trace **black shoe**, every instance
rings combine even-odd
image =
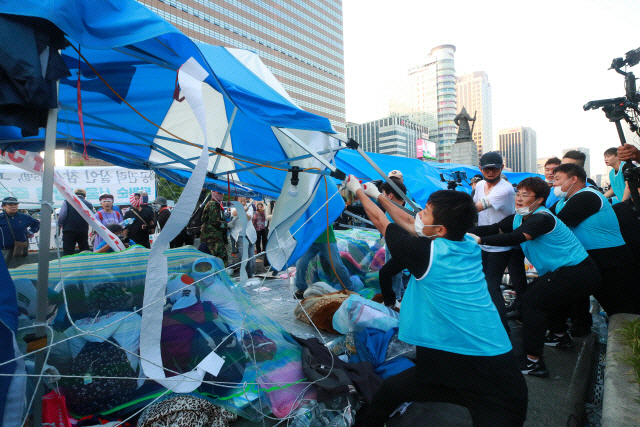
[[[560,337],[553,333],[548,333],[545,337],[545,345],[550,346],[554,346],[557,348],[571,348],[574,344],[572,340],[571,335],[567,333]]]
[[[541,377],[549,377],[549,372],[546,367],[541,356],[537,361],[532,361],[524,354],[524,359],[521,363],[521,372],[528,375],[532,376]]]
[[[304,298],[304,291],[302,290],[298,290],[294,293],[294,297],[299,300],[305,299]]]

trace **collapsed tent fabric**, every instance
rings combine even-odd
[[[206,256],[192,247],[165,250],[172,282],[167,292],[175,292],[180,298],[171,297],[175,308],[167,307],[162,330],[184,323],[184,330],[189,330],[189,320],[202,331],[191,331],[194,339],[179,341],[191,353],[196,342],[212,340],[219,346],[216,353],[228,356],[218,377],[210,377],[197,389],[197,395],[255,421],[271,410],[284,417],[299,404],[299,398],[313,392],[302,373],[300,347],[287,332],[252,301],[241,285],[231,280],[218,257]],[[62,258],[59,271],[57,261],[50,262],[51,276],[50,287],[61,292],[64,286],[66,297],[60,293],[58,316],[51,326],[71,339],[68,361],[58,353],[55,364],[63,375],[94,360],[104,360],[96,348],[83,351],[90,342],[94,347],[110,339],[133,353],[115,353],[130,362],[133,370],[139,369],[138,349],[141,344],[140,316],[136,313],[142,306],[146,267],[150,251],[136,244],[123,252],[103,254],[84,253]],[[137,382],[125,379],[95,384],[116,387],[119,381],[134,385],[125,389],[126,395],[96,403],[83,388],[93,382],[68,382],[61,389],[74,404],[74,408],[87,411],[98,407],[100,413],[124,413],[156,398],[167,390],[140,373]],[[199,322],[179,303],[181,298],[190,299],[182,291],[197,288],[197,304],[211,304],[217,313],[215,320]],[[12,271],[13,277],[36,281],[37,265],[26,265]],[[175,344],[169,335],[164,342],[173,344],[163,354],[176,356]],[[228,384],[217,385],[225,378],[234,378]],[[211,328],[225,332],[220,335],[214,334]],[[165,306],[165,297],[155,303]],[[106,390],[101,397],[109,395]]]
[[[75,44],[62,52],[62,58],[72,73],[72,78],[60,79],[57,146],[88,154],[124,167],[152,169],[173,182],[184,185],[202,149],[204,135],[195,122],[195,117],[176,82],[179,67],[192,57],[208,73],[202,89],[206,102],[207,138],[210,149],[206,186],[221,191],[229,188],[233,194],[280,196],[292,176],[287,170],[294,166],[324,170],[332,160],[339,141],[331,136],[334,131],[328,119],[305,111],[295,105],[255,53],[196,43],[142,5],[132,1],[110,1],[79,5],[73,0],[28,1],[0,3],[0,13],[38,17],[49,20],[67,34]],[[292,264],[339,214],[344,206],[333,180],[328,180],[326,192],[321,176],[301,173],[300,191],[296,199],[290,197],[276,207],[272,223],[276,232],[269,255],[272,265],[280,269]],[[32,138],[21,138],[17,127],[0,127],[0,149],[12,151],[18,149],[41,151],[45,131]],[[80,126],[78,85],[80,89],[84,134]],[[324,151],[321,161],[311,157],[307,151]],[[327,204],[329,211],[320,211]]]

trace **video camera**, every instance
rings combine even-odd
[[[454,171],[447,173],[440,173],[440,178],[442,182],[447,182],[449,190],[456,190],[457,186],[460,186],[462,182],[466,180],[467,176],[466,172],[462,171]],[[444,176],[448,174],[448,179]]]
[[[639,105],[640,99],[640,93],[637,92],[636,85],[636,78],[633,72],[629,71],[623,71],[621,67],[632,67],[640,63],[640,48],[626,52],[624,59],[620,57],[613,59],[610,69],[614,69],[618,73],[624,76],[625,84],[625,96],[623,97],[590,101],[583,106],[584,111],[601,108],[609,120],[615,123],[621,145],[625,145],[626,141],[620,121],[625,120],[628,124],[632,132],[640,136],[640,109]],[[625,181],[627,181],[631,190],[632,200],[638,212],[640,212],[640,200],[638,200],[638,194],[637,189],[640,185],[640,168],[638,168],[630,162],[626,162],[623,168],[623,174]]]

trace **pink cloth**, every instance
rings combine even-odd
[[[271,402],[273,414],[279,418],[283,418],[289,415],[299,407],[302,402],[300,395],[306,388],[307,390],[304,394],[304,399],[316,399],[316,390],[315,386],[310,387],[307,381],[291,385],[287,387],[288,384],[292,384],[305,378],[300,361],[293,361],[278,369],[257,379],[260,388],[265,389],[265,391]],[[266,391],[271,388],[275,389],[270,391]]]

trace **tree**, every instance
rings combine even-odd
[[[158,177],[157,186],[157,196],[161,196],[166,198],[168,200],[172,200],[176,203],[184,188],[176,184],[169,181],[162,177]]]

